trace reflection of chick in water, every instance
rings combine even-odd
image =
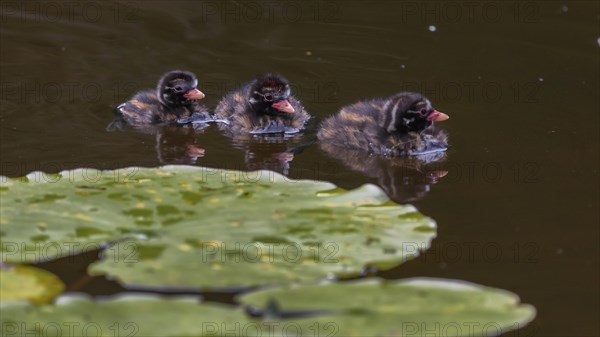
[[[196,129],[189,127],[164,127],[156,129],[156,149],[158,161],[162,164],[195,164],[197,159],[204,156],[205,150],[199,147],[196,140],[198,133]]]
[[[446,175],[448,171],[440,170],[428,169],[428,166],[435,163],[439,163],[445,160],[446,156],[445,152],[440,152],[419,156],[387,158],[375,155],[369,155],[369,153],[359,150],[350,150],[321,142],[319,147],[330,156],[342,162],[345,166],[366,176],[377,179],[377,183],[388,195],[392,199],[397,202],[402,203],[409,202],[422,199],[429,191],[431,185],[437,183],[439,179]]]
[[[285,175],[289,175],[290,163],[294,158],[294,153],[289,150],[299,143],[302,138],[298,136],[285,138],[281,136],[275,137],[266,137],[263,135],[252,138],[250,137],[239,137],[232,140],[233,147],[244,151],[244,159],[247,170],[271,170]]]

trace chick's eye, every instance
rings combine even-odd
[[[420,110],[420,115],[425,116],[427,114],[427,110],[424,108]]]
[[[272,94],[268,93],[269,94],[264,94],[263,99],[264,97],[264,100],[268,102],[272,102],[274,100],[274,96]]]
[[[183,88],[181,86],[177,86],[173,89],[177,92],[179,92],[183,91]]]

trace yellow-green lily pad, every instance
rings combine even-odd
[[[28,301],[34,303],[49,303],[57,296],[64,291],[64,284],[57,276],[45,270],[33,267],[16,265],[16,266],[1,265],[0,270],[0,302],[21,301]]]

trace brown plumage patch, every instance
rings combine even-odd
[[[152,108],[150,104],[141,102],[138,100],[134,100],[136,99],[132,100],[131,99],[131,104],[137,108],[137,109],[142,110],[146,109],[150,109]]]
[[[240,92],[235,92],[233,98],[235,102],[243,102],[244,98],[242,96]]]
[[[264,82],[264,86],[267,87],[279,87],[281,86],[279,82],[277,80],[273,79],[269,79],[265,81]]]

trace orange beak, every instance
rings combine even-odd
[[[284,101],[275,102],[277,103],[272,104],[272,107],[279,111],[287,113],[293,113],[296,111],[295,110],[292,106],[287,100],[282,100]]]
[[[185,93],[184,96],[187,100],[200,100],[204,98],[205,98],[205,96],[200,90],[196,89],[192,89]]]
[[[444,121],[449,119],[449,117],[448,115],[436,110],[433,111],[427,116],[427,120],[433,122],[439,122]]]

